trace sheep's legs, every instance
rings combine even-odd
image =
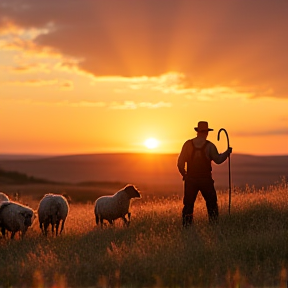
[[[45,236],[47,236],[47,232],[49,224],[49,222],[45,222],[44,225],[44,231],[43,232]]]
[[[102,229],[104,225],[106,226],[107,225],[106,221],[104,224],[104,220],[101,216],[99,216],[99,220],[98,221],[100,220],[101,227]],[[113,220],[109,220],[105,219],[109,222],[110,225],[114,225],[114,221]]]
[[[1,232],[4,238],[5,238],[6,231],[4,227],[2,227]]]
[[[61,229],[60,230],[60,234],[61,234],[64,228],[64,226],[65,220],[62,220]]]
[[[56,237],[58,234],[58,232],[60,221],[57,220],[56,223],[56,227],[55,225],[56,231]],[[61,232],[60,231],[60,233],[61,233]]]
[[[127,213],[128,215],[127,227],[129,227],[131,220],[131,213],[129,212]]]
[[[96,220],[95,218],[96,222],[96,227],[99,223],[99,221],[102,229],[104,225],[107,225],[106,221],[104,224],[104,217],[103,219],[101,216],[101,215],[96,214]],[[108,221],[110,225],[114,225],[114,220],[106,219],[105,220],[106,220]]]
[[[99,219],[100,221],[98,214],[96,214],[96,219],[95,217],[96,225],[100,224],[99,223]]]
[[[125,214],[122,218],[127,227],[129,227],[131,218],[131,214],[132,213],[128,212],[128,221],[125,216]]]
[[[25,227],[23,231],[21,233],[21,239],[23,239],[27,231],[28,227]]]

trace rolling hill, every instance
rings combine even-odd
[[[117,182],[132,183],[138,185],[172,187],[182,188],[182,181],[176,165],[178,154],[139,154],[127,153],[125,154],[94,154],[70,155],[50,157],[44,156],[35,157],[23,156],[17,158],[16,156],[10,157],[6,155],[0,155],[0,169],[7,171],[16,171],[20,173],[24,173],[30,177],[45,179],[55,182],[77,183],[82,182]],[[264,187],[273,184],[283,176],[288,177],[288,156],[258,156],[235,154],[231,154],[231,165],[232,185],[243,188],[246,184],[258,187]],[[228,188],[228,163],[227,161],[219,165],[213,165],[213,177],[217,188]]]

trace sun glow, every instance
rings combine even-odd
[[[149,149],[154,149],[158,147],[159,145],[159,141],[157,139],[153,138],[149,138],[145,140],[144,145]]]

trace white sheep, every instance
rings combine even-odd
[[[122,218],[125,224],[129,226],[131,220],[130,205],[130,200],[133,198],[141,198],[140,192],[136,189],[134,185],[129,184],[119,191],[113,195],[99,197],[95,202],[95,207],[94,211],[96,220],[96,225],[98,225],[100,220],[101,226],[103,228],[103,219],[107,220],[111,224],[113,224],[114,220],[119,219],[117,218]],[[125,218],[126,214],[128,214],[128,220]]]
[[[0,204],[5,201],[9,201],[10,200],[8,196],[9,195],[4,194],[6,193],[0,192]]]
[[[23,238],[27,230],[32,224],[35,218],[35,214],[33,210],[29,207],[15,202],[9,201],[4,201],[0,206],[0,225],[2,234],[5,238],[5,231],[7,230],[11,232],[11,239],[15,238],[14,237],[16,232],[21,232],[21,237]]]
[[[58,234],[58,230],[60,222],[61,220],[62,222],[61,228],[60,231],[60,235],[63,230],[65,221],[68,215],[69,209],[69,205],[65,197],[61,195],[53,194],[46,194],[41,200],[37,209],[38,213],[40,228],[45,236],[47,236],[47,230],[50,223],[52,227],[52,234],[54,234],[54,224],[56,227],[56,237]],[[44,223],[44,227],[43,229],[43,225]]]

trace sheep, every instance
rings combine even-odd
[[[14,237],[16,232],[21,232],[21,238],[23,238],[27,230],[32,224],[35,218],[35,212],[29,207],[15,202],[9,201],[4,201],[0,206],[0,223],[1,231],[4,238],[6,229],[11,232],[11,239],[15,238]]]
[[[6,193],[0,192],[0,204],[5,201],[9,201],[9,197],[5,194]]]
[[[56,237],[58,234],[58,229],[61,220],[62,222],[60,233],[61,234],[64,228],[64,224],[68,214],[69,210],[69,205],[66,199],[63,195],[51,194],[46,194],[40,201],[37,211],[38,211],[38,215],[41,232],[47,237],[47,230],[50,223],[52,227],[52,234],[54,234],[54,225],[56,225]],[[44,228],[42,227],[44,223]]]
[[[140,192],[136,189],[134,185],[129,184],[122,189],[113,195],[99,197],[95,202],[95,207],[94,211],[95,215],[96,225],[98,225],[100,220],[101,226],[103,228],[103,219],[107,220],[111,224],[113,224],[114,220],[119,219],[117,218],[122,218],[127,227],[129,226],[131,219],[131,214],[129,210],[130,206],[130,200],[133,198],[141,198]],[[125,218],[126,214],[128,214],[128,220]]]
[[[4,202],[6,202],[10,200],[8,196],[8,194],[7,196],[4,192],[0,192],[0,205]],[[5,229],[3,229],[4,233],[5,235]],[[6,236],[4,235],[3,235],[4,237]]]

